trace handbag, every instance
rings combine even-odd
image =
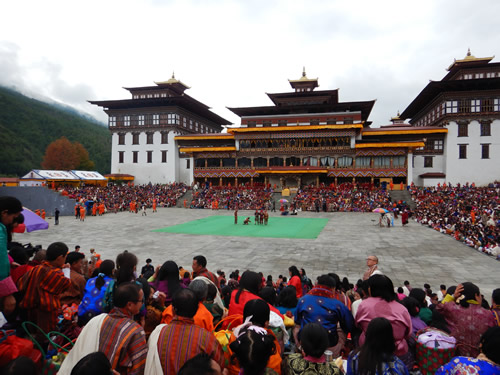
[[[25,331],[31,340],[33,345],[42,353],[42,364],[41,375],[56,375],[61,365],[74,343],[74,342],[65,335],[57,331],[53,331],[46,333],[37,325],[35,323],[28,321],[22,322],[22,327]],[[28,328],[30,326],[36,329],[49,345],[48,349],[44,350],[42,346],[32,334]],[[64,345],[60,345],[54,341],[54,337],[61,337],[68,342]]]
[[[30,340],[19,337],[15,335],[15,330],[0,330],[0,368],[6,365],[17,357],[22,356],[29,357],[34,360],[37,358],[32,356],[33,352],[33,344]]]
[[[437,369],[448,362],[454,357],[456,348],[456,339],[445,332],[429,327],[422,330],[417,333],[416,353],[415,360],[423,375],[427,375],[434,374]]]
[[[217,340],[221,346],[223,351],[224,356],[225,368],[231,363],[231,353],[229,349],[229,345],[232,332],[231,325],[236,322],[240,322],[242,319],[242,315],[237,314],[231,315],[224,318],[220,320],[214,328],[213,332]],[[226,326],[226,329],[217,329],[223,326]]]

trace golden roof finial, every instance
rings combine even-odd
[[[175,71],[173,71],[172,75],[172,79],[175,79]]]
[[[303,68],[302,77],[306,77],[306,73],[305,66]]]
[[[470,48],[469,46],[468,51],[466,56],[471,56]]]

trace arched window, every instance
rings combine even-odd
[[[238,160],[238,167],[250,167],[251,165],[251,159],[247,158],[241,158],[239,159]]]

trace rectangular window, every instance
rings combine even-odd
[[[480,79],[484,78],[484,73],[476,73],[475,76],[476,79]]]
[[[160,115],[158,114],[153,114],[153,125],[159,125],[160,121]]]
[[[467,159],[467,144],[459,144],[459,159]]]
[[[183,119],[183,127],[186,128],[187,126],[187,119],[185,116]]]
[[[252,127],[256,127],[256,121],[249,121],[248,120],[247,125],[249,128]]]
[[[163,150],[161,151],[162,155],[162,163],[167,163],[167,151],[165,150]]]
[[[143,126],[145,123],[145,116],[143,115],[138,115],[138,125]]]
[[[263,126],[265,127],[269,127],[272,126],[272,121],[270,120],[264,120],[263,122]]]
[[[119,133],[118,136],[118,144],[121,145],[125,145],[125,134],[123,133]]]
[[[327,120],[327,125],[335,125],[336,123],[336,119],[334,118],[330,118],[328,119]]]
[[[500,111],[500,99],[496,98],[493,101],[493,110],[496,111]]]
[[[139,133],[133,133],[132,136],[133,137],[132,142],[133,145],[138,145],[139,143]]]
[[[482,122],[480,125],[480,135],[483,136],[491,136],[491,123],[489,122]]]
[[[146,133],[147,142],[145,143],[149,144],[153,144],[154,142],[153,143],[154,134],[153,132],[150,132]]]
[[[461,99],[459,105],[459,113],[470,113],[471,111],[471,104],[470,100],[466,99]]]
[[[133,154],[133,163],[138,163],[138,151],[134,151],[132,152]]]
[[[186,159],[186,169],[190,169],[190,159]]]
[[[353,118],[351,117],[345,117],[344,120],[344,124],[353,124]]]
[[[130,126],[130,116],[124,116],[124,126]]]
[[[444,144],[444,140],[440,139],[442,140],[434,140],[434,150],[437,151],[443,151]]]
[[[429,156],[425,156],[424,159],[424,168],[432,168],[433,166],[433,157]]]
[[[116,126],[116,122],[117,120],[116,116],[110,116],[109,119],[109,126],[112,127]]]
[[[477,99],[472,99],[471,102],[471,112],[480,112],[481,110],[481,100]]]
[[[168,144],[168,131],[165,131],[161,132],[161,143],[164,144]]]
[[[482,149],[481,158],[484,159],[489,159],[489,144],[483,144],[481,145]]]
[[[458,126],[458,137],[467,137],[468,135],[468,123],[459,123]]]
[[[153,151],[147,151],[147,163],[152,163],[152,159]]]
[[[177,125],[179,122],[179,116],[178,114],[170,113],[167,116],[167,120],[168,124]]]
[[[319,125],[320,121],[319,118],[315,118],[317,119],[310,119],[310,125]]]
[[[193,127],[193,120],[189,120],[189,129],[191,129],[192,131]]]
[[[118,160],[119,158],[118,162],[120,163],[124,163],[124,151],[119,151],[118,154],[119,157]]]
[[[446,104],[446,112],[447,114],[454,113],[458,113],[458,101],[447,101]]]
[[[278,126],[287,126],[288,122],[287,120],[278,120]]]

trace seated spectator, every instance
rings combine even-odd
[[[80,360],[76,364],[71,371],[71,375],[86,375],[109,374],[118,375],[119,373],[111,368],[111,364],[105,354],[101,352],[94,352],[85,356]]]
[[[295,287],[290,285],[282,290],[278,297],[278,301],[277,306],[278,310],[284,315],[286,315],[291,318],[294,316],[296,309],[298,301],[296,294]]]
[[[88,280],[86,284],[83,298],[78,311],[79,319],[78,317],[79,324],[83,326],[85,324],[94,317],[104,312],[104,300],[106,289],[113,280],[112,276],[115,268],[115,263],[111,260],[104,260],[100,267],[98,276]]]
[[[210,282],[207,286],[208,290],[206,300],[202,303],[213,316],[213,323],[214,327],[217,325],[224,315],[224,311],[219,305],[215,303],[215,299],[217,295],[217,288]]]
[[[297,353],[289,355],[287,361],[287,373],[291,375],[314,374],[325,374],[340,375],[342,371],[332,362],[326,362],[326,358],[324,354],[329,345],[329,340],[327,331],[320,323],[308,323],[302,330],[300,334],[300,349],[301,353]]]
[[[71,286],[63,292],[60,296],[61,304],[65,304],[69,306],[73,304],[79,305],[82,300],[85,291],[86,281],[83,275],[83,263],[85,257],[83,253],[79,252],[69,252],[66,257],[66,263],[70,265],[70,272]]]
[[[230,344],[230,347],[236,358],[241,369],[240,374],[243,375],[252,375],[277,374],[273,371],[268,371],[267,364],[269,359],[276,351],[275,343],[272,337],[266,334],[264,330],[250,326],[245,332],[240,334],[235,341]]]
[[[479,288],[475,284],[468,282],[458,285],[453,295],[447,296],[442,303],[436,306],[436,310],[443,315],[451,331],[451,335],[457,339],[457,354],[462,356],[475,357],[479,354],[479,344],[481,335],[489,328],[497,325],[491,311],[484,309],[481,305],[482,299]]]
[[[447,364],[443,366],[436,371],[435,375],[460,374],[476,374],[489,375],[500,374],[500,326],[490,328],[481,336],[480,343],[480,353],[476,358],[472,357],[455,357]]]
[[[408,370],[403,362],[394,354],[396,350],[395,339],[393,332],[393,326],[390,321],[382,317],[378,317],[371,320],[366,329],[365,339],[361,347],[350,355],[347,364],[347,375],[381,374],[409,375]]]
[[[200,353],[206,353],[222,367],[224,366],[224,358],[222,348],[213,333],[195,324],[193,319],[200,305],[199,301],[194,292],[189,289],[180,289],[174,296],[172,303],[174,314],[172,321],[167,325],[161,324],[152,332],[148,342],[148,349],[146,365],[146,374],[155,374],[176,375],[183,365],[190,359]]]
[[[158,291],[164,293],[166,296],[165,305],[169,306],[171,303],[173,295],[182,287],[185,287],[181,283],[179,279],[179,270],[177,264],[173,261],[169,260],[164,263],[161,267],[157,267],[153,275],[149,280],[150,285],[154,287]]]
[[[37,367],[34,361],[27,357],[21,356],[16,358],[7,364],[2,370],[2,375],[38,375]]]
[[[189,360],[184,364],[180,370],[177,375],[222,375],[221,366],[215,361],[206,353],[200,353]]]

